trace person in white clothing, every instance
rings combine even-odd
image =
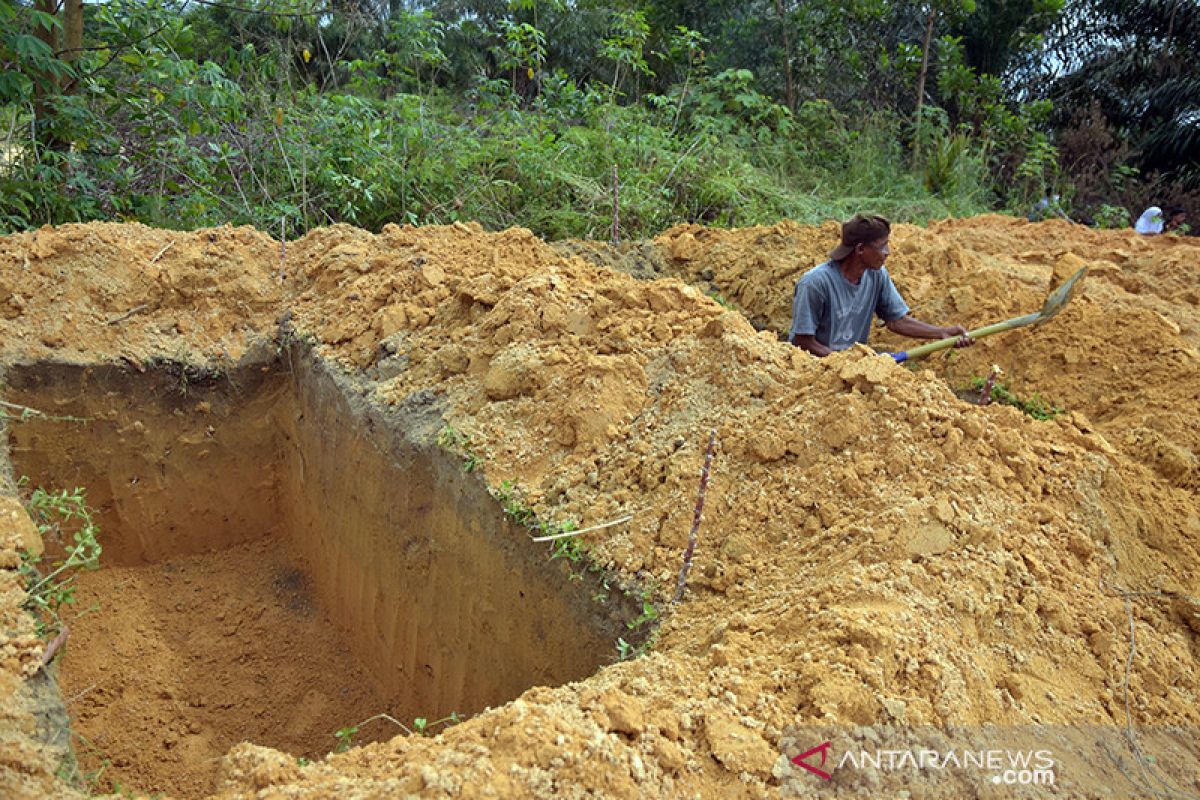
[[[1144,211],[1135,224],[1135,229],[1139,234],[1151,235],[1175,231],[1187,218],[1186,210],[1178,206],[1170,207],[1165,214],[1159,206],[1151,206]]]

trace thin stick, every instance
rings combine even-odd
[[[280,255],[279,274],[278,278],[280,283],[284,282],[286,277],[285,268],[286,238],[286,217],[281,215],[281,225],[280,230],[281,234],[280,243]]]
[[[155,264],[175,243],[174,239],[163,247],[150,259],[149,264]]]
[[[68,706],[77,701],[80,700],[89,693],[97,688],[100,684],[94,684],[69,698],[63,699],[63,707]]]
[[[1129,649],[1124,669],[1123,690],[1126,719],[1126,737],[1137,761],[1144,785],[1156,797],[1170,797],[1193,798],[1196,796],[1182,792],[1157,773],[1141,750],[1134,725],[1129,694],[1131,674],[1136,653],[1135,623],[1131,598],[1139,596],[1151,596],[1166,597],[1162,592],[1142,592],[1130,591],[1118,586],[1114,592],[1109,592],[1102,577],[1100,581],[1101,590],[1107,595],[1122,598],[1127,615],[1129,626]],[[1160,791],[1153,784],[1156,781],[1164,790]]]
[[[131,317],[139,312],[144,310],[148,307],[146,304],[142,304],[133,308],[127,312],[106,322],[107,325],[114,325]]]
[[[618,244],[619,238],[619,182],[617,164],[612,164],[612,190],[613,208],[612,221],[611,242],[614,246]]]
[[[992,396],[992,390],[996,380],[1001,371],[998,365],[993,365],[990,372],[983,385],[978,401],[978,405],[985,406],[991,403]]]
[[[379,713],[359,723],[353,727],[360,728],[367,724],[376,720],[384,720],[392,723],[400,728],[407,734],[411,736],[414,732],[405,725],[386,713]]]
[[[41,658],[41,668],[45,668],[51,661],[57,652],[65,643],[69,635],[69,626],[63,622],[60,632],[48,645]]]
[[[693,522],[689,537],[688,545],[684,555],[684,559],[677,583],[675,595],[672,602],[677,603],[681,601],[687,576],[690,570],[697,539],[714,450],[715,444],[716,431],[714,427],[710,432],[700,483],[697,503],[695,507]]]
[[[21,412],[23,416],[47,417],[46,413],[30,407],[4,401],[0,401],[0,407],[6,408]]]
[[[623,517],[604,523],[589,527],[584,529],[568,531],[550,535],[532,538],[532,542],[545,542],[579,535],[585,533],[610,527],[626,522],[632,519],[635,514],[630,514]]]

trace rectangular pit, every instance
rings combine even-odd
[[[528,688],[582,679],[616,656],[615,641],[639,610],[617,590],[600,603],[598,579],[577,576],[508,522],[480,479],[433,443],[442,424],[432,393],[417,394],[397,410],[386,411],[363,399],[363,391],[300,347],[223,373],[168,361],[148,366],[35,364],[9,368],[5,398],[59,418],[14,423],[9,428],[12,469],[38,486],[85,488],[101,529],[103,569],[79,577],[78,602],[65,614],[72,628],[60,678],[83,771],[105,767],[104,782],[192,797],[214,790],[216,759],[244,739],[315,759],[339,745],[334,733],[382,712],[405,722],[476,713],[514,698]],[[355,735],[355,743],[396,735],[396,726],[378,720]]]

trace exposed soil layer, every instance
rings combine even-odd
[[[669,609],[651,654],[554,688],[535,688],[432,739],[400,736],[300,767],[293,756],[255,744],[238,744],[221,760],[217,796],[564,796],[732,798],[804,793],[815,778],[788,760],[811,745],[805,725],[830,725],[859,740],[887,730],[1028,725],[1059,749],[1056,791],[1070,797],[1135,797],[1200,790],[1200,531],[1194,411],[1200,392],[1198,244],[1175,236],[1149,237],[993,217],[894,228],[890,270],[918,318],[973,327],[1039,308],[1052,283],[1087,263],[1092,271],[1068,309],[1050,323],[904,368],[861,347],[819,361],[783,343],[794,281],[836,243],[836,227],[775,226],[731,232],[680,226],[627,252],[589,243],[550,247],[522,229],[487,234],[476,226],[388,227],[378,236],[343,226],[319,230],[288,244],[281,283],[278,243],[245,230],[174,234],[130,226],[70,226],[0,239],[0,269],[22,297],[0,317],[0,354],[6,364],[72,352],[140,367],[193,340],[186,364],[223,367],[284,321],[316,354],[302,361],[350,385],[323,420],[365,408],[367,421],[433,409],[438,419],[414,430],[411,439],[429,448],[443,420],[457,431],[456,456],[479,467],[467,477],[455,462],[417,486],[517,484],[542,519],[594,524],[633,517],[582,536],[593,556],[628,581],[650,585],[665,610],[687,541],[708,432],[719,439],[693,568],[682,604]],[[1008,797],[984,774],[949,770],[916,787],[913,775],[845,772],[834,783],[873,796]],[[300,550],[323,604],[360,654],[387,604],[328,592],[342,579],[319,557]],[[953,393],[994,363],[1020,397],[1037,392],[1066,412],[1039,422],[1008,406],[969,404]],[[39,651],[9,571],[3,622],[15,634],[0,664],[1,689],[33,670]],[[14,737],[6,782],[29,795],[56,785],[31,739]],[[343,456],[336,437],[300,447],[352,484],[375,467]],[[181,310],[203,298],[194,340],[176,332]],[[18,512],[3,528],[10,554],[29,534]],[[297,495],[295,459],[278,471],[277,492]],[[316,500],[288,524],[301,530],[333,503]],[[1106,749],[1075,744],[1063,729],[1097,731]],[[428,617],[450,626],[475,612],[452,605]],[[171,240],[154,267],[171,278],[145,284],[146,262]],[[285,417],[278,430],[297,441],[313,435]],[[676,277],[641,282],[614,268]],[[871,344],[892,349],[904,343],[878,332]]]

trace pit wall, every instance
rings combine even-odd
[[[279,457],[274,410],[283,399],[284,376],[276,363],[252,363],[229,373],[202,370],[174,362],[153,365],[40,363],[10,367],[5,395],[13,402],[45,412],[51,419],[32,418],[10,427],[10,455],[19,475],[31,476],[48,488],[84,487],[102,534],[102,565],[136,565],[223,548],[271,534],[280,527],[282,516],[278,483]]]
[[[37,529],[17,498],[16,480],[6,445],[11,424],[0,415],[0,595],[5,598],[0,616],[0,645],[7,663],[0,672],[0,754],[0,797],[59,797],[65,800],[78,796],[60,784],[58,771],[70,765],[72,758],[69,737],[69,721],[57,680],[57,661],[42,668],[37,665],[47,643],[36,637],[33,621],[19,606],[25,583],[19,572],[20,553],[41,554],[41,542]],[[0,387],[5,384],[5,369],[0,364]],[[19,415],[15,409],[4,408],[5,416]]]
[[[549,560],[547,545],[530,543],[528,533],[509,524],[478,475],[464,473],[460,460],[432,444],[443,422],[431,394],[423,392],[398,409],[384,410],[364,399],[366,388],[335,372],[299,344],[280,350],[272,345],[226,374],[169,362],[143,366],[51,364],[20,365],[8,370],[6,398],[61,418],[13,424],[10,439],[15,470],[49,487],[85,487],[101,528],[102,563],[133,565],[212,550],[271,535],[302,556],[322,607],[345,633],[354,656],[368,668],[398,717],[435,719],[503,704],[533,685],[553,685],[584,678],[615,657],[617,636],[630,638],[623,621],[637,616],[636,602],[614,589],[598,604],[599,576],[571,576],[567,563]]]
[[[401,707],[430,718],[502,704],[533,685],[556,685],[588,676],[614,655],[617,636],[629,636],[622,621],[637,616],[633,603],[614,590],[604,606],[591,599],[600,588],[594,575],[572,581],[566,563],[549,561],[547,545],[530,543],[527,530],[510,525],[478,476],[464,472],[461,461],[432,444],[443,423],[430,393],[418,393],[396,413],[386,413],[361,399],[361,393],[314,358],[297,353],[293,354],[295,410],[281,425],[291,460],[282,480],[294,539],[312,569],[312,577],[332,616],[351,636],[353,646]]]

